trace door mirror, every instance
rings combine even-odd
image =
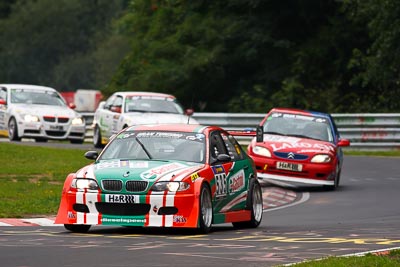
[[[257,126],[256,131],[256,142],[263,142],[263,127],[261,126]]]
[[[92,160],[96,160],[98,156],[98,152],[96,151],[88,151],[85,153],[85,157],[88,159]]]
[[[112,106],[110,110],[113,112],[120,113],[121,113],[122,109],[121,106]]]
[[[343,147],[350,146],[350,141],[347,139],[340,139],[337,145],[340,147]]]
[[[5,99],[0,99],[0,105],[6,105],[7,103]]]
[[[217,156],[217,160],[220,162],[227,162],[231,161],[231,157],[229,155],[225,154],[220,154]]]

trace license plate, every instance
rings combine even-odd
[[[277,162],[276,168],[279,169],[292,171],[301,172],[302,170],[302,164],[298,164],[286,162]]]
[[[134,195],[126,195],[110,194],[106,194],[105,197],[105,202],[112,203],[138,203],[138,196]]]
[[[49,128],[51,130],[56,130],[63,131],[64,127],[63,129],[63,126],[55,125],[50,125]]]

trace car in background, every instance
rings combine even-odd
[[[75,232],[87,232],[92,225],[110,225],[144,227],[161,227],[192,228],[202,233],[208,233],[213,224],[230,223],[239,228],[257,227],[262,220],[263,206],[261,187],[257,180],[256,171],[253,161],[231,135],[219,127],[188,124],[160,124],[156,125],[140,125],[127,127],[115,135],[101,152],[95,151],[87,151],[85,157],[96,161],[67,176],[63,187],[61,200],[55,223],[64,225],[66,229]]]
[[[19,141],[23,138],[30,138],[34,139],[38,142],[45,142],[48,140],[68,140],[72,143],[78,143],[80,144],[84,142],[86,126],[83,117],[68,106],[60,94],[54,89],[49,87],[33,85],[13,84],[0,84],[0,135],[8,136],[11,141]]]
[[[196,120],[191,117],[193,110],[189,109],[184,111],[182,107],[178,102],[175,96],[169,94],[150,92],[139,92],[134,91],[130,92],[117,92],[112,95],[105,101],[101,102],[95,112],[93,126],[94,131],[93,138],[93,145],[98,148],[103,147],[108,141],[110,137],[124,128],[134,125],[149,124],[169,123],[173,124],[177,123],[198,124]]]
[[[350,145],[349,140],[341,138],[332,116],[325,113],[284,108],[274,108],[266,115],[257,128],[256,135],[249,144],[247,152],[254,160],[257,170],[257,178],[282,185],[321,185],[329,189],[336,189],[339,185],[341,172],[343,161],[343,153],[342,148]]]

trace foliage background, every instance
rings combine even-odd
[[[193,107],[196,111],[219,112],[265,112],[275,106],[283,106],[318,110],[333,113],[380,112],[400,112],[399,72],[400,68],[400,6],[396,0],[198,0],[83,0],[3,0],[0,4],[0,83],[26,83],[48,85],[62,91],[71,91],[82,88],[89,89],[100,89],[106,97],[115,91],[136,90],[166,92],[176,95],[186,107]]]

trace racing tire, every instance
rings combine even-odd
[[[234,222],[232,223],[235,228],[255,228],[259,226],[262,220],[263,212],[263,206],[262,191],[261,187],[259,183],[256,179],[251,179],[250,182],[248,199],[247,197],[246,209],[251,211],[251,219],[248,221],[238,222]]]
[[[334,185],[325,185],[324,188],[329,191],[331,191],[335,190],[339,187],[340,181],[341,172],[339,166],[339,162],[336,167],[336,174],[334,182]]]
[[[9,121],[8,126],[8,132],[9,140],[12,141],[20,141],[21,139],[18,135],[18,129],[16,120],[13,116]]]
[[[213,214],[213,209],[212,205],[211,192],[209,188],[206,183],[205,185],[204,182],[201,187],[199,201],[199,218],[198,225],[199,227],[198,232],[202,234],[206,234],[210,232],[212,226]]]
[[[91,225],[75,224],[64,224],[64,228],[72,232],[79,233],[86,233],[90,229]]]
[[[103,147],[101,134],[100,129],[98,125],[95,125],[94,129],[93,140],[93,144],[95,148],[101,148]]]

